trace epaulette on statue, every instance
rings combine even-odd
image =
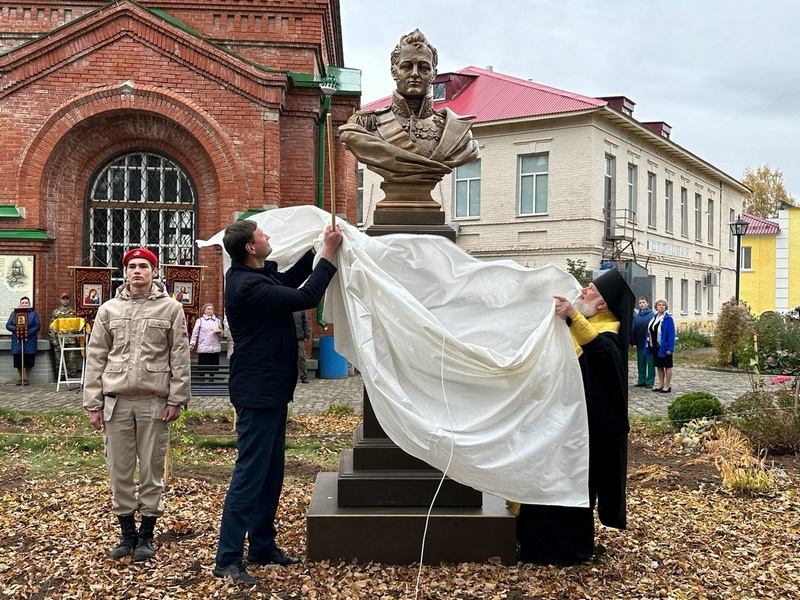
[[[391,109],[387,106],[386,108],[375,110],[366,110],[358,111],[348,119],[348,123],[355,124],[369,131],[374,131],[377,129],[378,115]]]

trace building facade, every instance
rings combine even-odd
[[[777,219],[764,219],[745,213],[741,217],[748,222],[748,229],[741,242],[740,298],[747,303],[754,316],[769,311],[775,311],[783,313],[794,311],[800,304],[800,244],[796,243],[800,236],[800,207],[784,205],[779,211]]]
[[[0,8],[0,255],[34,257],[34,301],[41,315],[50,314],[60,291],[71,289],[70,265],[119,267],[124,250],[140,244],[153,248],[162,263],[205,265],[203,300],[222,306],[222,260],[218,249],[196,250],[195,239],[206,239],[242,215],[271,208],[317,203],[329,209],[329,199],[323,188],[325,164],[323,128],[328,112],[336,125],[344,123],[359,103],[360,74],[344,68],[338,0],[254,0],[246,2],[159,0],[144,5],[130,1],[53,3],[18,0]],[[334,157],[339,196],[337,211],[355,220],[355,178],[355,161],[343,151]]]
[[[666,299],[679,325],[711,327],[721,305],[735,293],[735,246],[728,225],[742,210],[745,185],[670,140],[670,128],[665,122],[641,123],[633,117],[634,103],[625,97],[591,98],[471,66],[458,72],[437,75],[434,85],[434,108],[448,107],[462,115],[476,115],[472,133],[481,146],[481,160],[459,167],[434,190],[434,198],[442,204],[448,222],[457,230],[457,245],[480,259],[508,258],[531,267],[552,263],[565,268],[568,261],[585,261],[588,270],[598,269],[606,261],[624,268],[635,262],[639,278],[649,285],[649,296]],[[383,196],[379,177],[359,164],[360,213],[365,229],[371,224],[371,212]],[[369,109],[385,106],[386,98],[364,106]]]

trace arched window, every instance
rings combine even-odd
[[[131,247],[144,246],[154,251],[162,264],[193,264],[195,259],[196,219],[196,195],[194,185],[184,169],[169,158],[153,151],[135,150],[116,155],[98,168],[90,182],[88,233],[90,266],[108,266],[121,267],[123,253]],[[114,289],[123,280],[121,271],[114,278]]]

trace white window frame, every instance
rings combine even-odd
[[[362,225],[364,221],[363,208],[364,182],[364,173],[365,169],[357,169],[356,178],[356,186],[357,195],[356,199],[357,221],[357,225]]]
[[[517,208],[518,216],[531,216],[547,214],[549,201],[549,152],[544,152],[521,155],[518,155],[518,177]],[[547,169],[543,171],[539,171],[523,172],[522,167],[524,157],[546,157],[547,161]],[[532,212],[523,212],[522,207],[522,193],[524,180],[529,177],[533,179],[533,187],[531,201]],[[545,188],[545,205],[544,210],[536,211],[536,196],[542,181]]]
[[[740,257],[741,265],[741,271],[753,271],[752,258],[752,246],[741,246],[741,253]]]
[[[453,220],[476,219],[480,217],[481,191],[481,160],[478,159],[455,168],[453,175]],[[477,209],[475,213],[472,212],[473,208],[470,200],[472,195],[473,190],[476,185],[478,198]],[[470,167],[474,167],[477,166],[478,172],[477,176],[464,175],[464,172]],[[466,196],[464,199],[460,199],[460,192],[462,188],[461,183],[465,184]],[[466,209],[462,215],[459,211],[460,200],[463,200]]]
[[[637,220],[638,186],[638,165],[628,163],[628,222],[635,224]]]
[[[668,234],[673,232],[673,182],[669,180],[665,180],[665,230]]]
[[[701,280],[695,280],[695,295],[694,310],[695,314],[701,314],[702,310],[702,290],[703,288]]]
[[[616,167],[616,158],[612,155],[606,154],[604,161],[604,207],[615,207]],[[609,215],[609,218],[613,218],[615,215]]]
[[[669,277],[665,277],[665,287],[664,298],[667,302],[670,307],[674,306],[673,301],[673,278]]]
[[[680,311],[681,315],[688,315],[689,297],[689,284],[688,279],[680,279],[680,292],[681,296],[680,307]]]
[[[695,241],[702,241],[702,195],[696,192],[695,197]]]
[[[647,224],[649,228],[656,228],[657,225],[656,214],[657,207],[656,206],[657,200],[656,195],[657,177],[655,173],[648,171],[647,174]]]
[[[729,225],[728,230],[728,236],[729,250],[735,250],[735,241],[732,229],[731,229]],[[729,218],[728,222],[732,224],[735,220],[735,209],[729,209]]]
[[[707,228],[708,244],[712,246],[714,245],[714,231],[715,213],[714,200],[711,198],[707,198]]]
[[[681,237],[688,238],[688,189],[681,186],[680,207]]]

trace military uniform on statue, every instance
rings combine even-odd
[[[458,116],[449,109],[434,111],[430,96],[424,97],[420,108],[415,114],[410,107],[407,100],[394,90],[392,104],[382,109],[357,113],[344,125],[339,128],[341,141],[364,163],[388,182],[429,181],[436,183],[454,167],[476,159],[478,155],[477,143],[473,140],[467,118]]]

